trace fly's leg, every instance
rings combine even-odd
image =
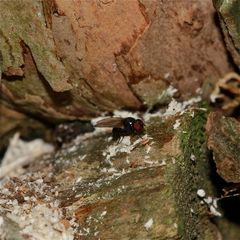
[[[119,140],[117,139],[121,138],[122,134],[122,129],[120,128],[113,128],[112,131],[112,136],[113,140]]]
[[[119,144],[123,139],[123,137],[127,135],[125,130],[121,128],[113,128],[112,131],[112,136],[113,140],[118,140],[117,144]]]
[[[121,143],[124,137],[125,136],[122,136],[118,139],[117,144]]]

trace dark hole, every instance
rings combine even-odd
[[[240,216],[239,218],[240,210],[240,197],[236,197],[232,196],[233,197],[223,198],[218,201],[218,206],[221,210],[223,213],[223,217],[236,224],[240,224]],[[211,170],[211,175],[210,177],[216,189],[216,194],[219,198],[220,197],[224,194],[223,189],[228,187],[232,185],[232,183],[228,183],[223,180],[217,172],[217,169],[215,163],[213,159],[212,153],[209,153],[209,157]]]

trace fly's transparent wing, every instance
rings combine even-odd
[[[99,121],[95,124],[95,127],[110,127],[114,128],[115,127],[119,128],[123,127],[123,118],[119,117],[111,117],[113,118],[109,118],[103,119]]]

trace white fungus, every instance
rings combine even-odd
[[[144,225],[144,227],[147,229],[145,230],[149,230],[152,226],[153,224],[153,220],[151,217]]]
[[[180,119],[177,119],[174,125],[173,126],[174,131],[175,130],[178,129],[181,124]]]
[[[107,213],[107,211],[103,211],[100,216],[102,217],[106,215]]]
[[[192,160],[194,162],[196,160],[196,156],[193,154],[190,155],[190,160]]]
[[[202,189],[198,189],[197,191],[197,195],[202,198],[206,196],[206,194],[204,190]]]
[[[206,194],[204,190],[202,189],[198,189],[197,194],[202,200],[201,201],[202,204],[206,204],[208,207],[212,215],[219,217],[223,215],[217,210],[217,199],[210,196],[206,196]]]

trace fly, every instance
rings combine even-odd
[[[142,120],[140,119],[135,119],[131,117],[124,118],[118,117],[113,117],[111,118],[102,119],[96,123],[95,127],[111,127],[112,129],[112,136],[114,140],[116,140],[122,137],[131,135],[135,134],[139,135],[143,133],[144,129],[144,124]]]

